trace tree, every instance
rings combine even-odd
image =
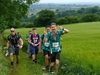
[[[67,24],[67,20],[64,18],[61,18],[57,19],[57,24],[62,25],[63,24]]]
[[[75,23],[79,23],[80,21],[80,19],[76,16],[68,16],[66,17],[65,17],[67,25],[68,24]]]
[[[16,27],[16,20],[20,21],[20,20],[24,15],[25,17],[25,15],[27,12],[30,5],[31,4],[36,2],[40,0],[0,0],[0,28],[1,32],[0,30],[1,33],[5,28],[10,27]]]
[[[49,10],[43,10],[38,13],[39,15],[38,16],[34,21],[34,25],[39,27],[40,25],[40,27],[43,26],[49,25],[51,22],[55,22],[56,21],[55,14],[53,11]]]
[[[97,14],[86,14],[88,15],[84,15],[81,20],[83,21],[81,22],[88,22],[99,21],[100,18],[99,17]]]

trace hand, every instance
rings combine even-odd
[[[45,32],[44,30],[44,36],[48,35],[47,34],[46,30]]]
[[[33,44],[32,42],[31,45],[35,46],[34,42]]]
[[[61,30],[63,29],[63,27],[58,25],[57,28]]]
[[[34,46],[38,46],[38,44],[34,44]]]
[[[17,47],[19,47],[19,49],[22,49],[23,46],[21,45]]]

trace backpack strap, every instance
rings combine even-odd
[[[44,37],[44,33],[42,39],[43,42]]]

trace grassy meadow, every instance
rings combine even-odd
[[[62,47],[61,58],[61,62],[60,75],[100,75],[100,22],[91,22],[89,23],[82,23],[66,25],[63,25],[63,27],[69,29],[70,31],[69,33],[62,36],[61,38],[62,38],[61,42],[63,49]],[[29,60],[27,53],[26,55],[27,46],[27,42],[25,40],[25,36],[28,32],[28,31],[32,29],[32,28],[21,28],[17,29],[16,28],[16,32],[20,32],[22,35],[24,42],[24,46],[22,50],[20,50],[20,64],[16,67],[14,69],[10,70],[10,75],[46,75],[44,74],[43,74],[42,70],[41,70],[44,65],[44,61],[43,54],[40,54],[39,52],[38,60],[38,64],[34,65],[30,59]],[[42,34],[44,30],[44,28],[37,28],[37,32],[40,34]],[[7,30],[4,31],[4,37],[6,38],[10,32],[8,28]],[[10,62],[6,62],[9,64],[10,64]]]

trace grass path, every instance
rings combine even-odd
[[[26,49],[25,51],[24,48],[20,50],[20,56],[19,54],[20,60],[19,58],[19,63],[20,64],[16,65],[16,57],[14,54],[14,67],[12,68],[10,68],[10,65],[9,56],[7,57],[4,56],[4,50],[3,52],[1,45],[2,47],[2,43],[5,44],[6,44],[0,34],[0,75],[49,75],[44,73],[43,74],[42,68],[44,64],[44,61],[43,54],[40,54],[39,52],[38,57],[38,61],[37,59],[38,63],[37,64],[33,64],[31,59],[30,59],[26,53]]]
[[[31,59],[30,59],[26,53],[21,50],[20,53],[20,60],[18,65],[16,65],[15,60],[14,63],[14,68],[10,68],[10,74],[8,75],[43,75],[42,67],[40,61],[39,63],[39,59],[38,58],[38,63],[37,64],[33,64]],[[42,56],[42,54],[38,55],[41,56]],[[16,59],[14,56],[14,60]],[[42,63],[43,63],[43,62],[42,61]]]

